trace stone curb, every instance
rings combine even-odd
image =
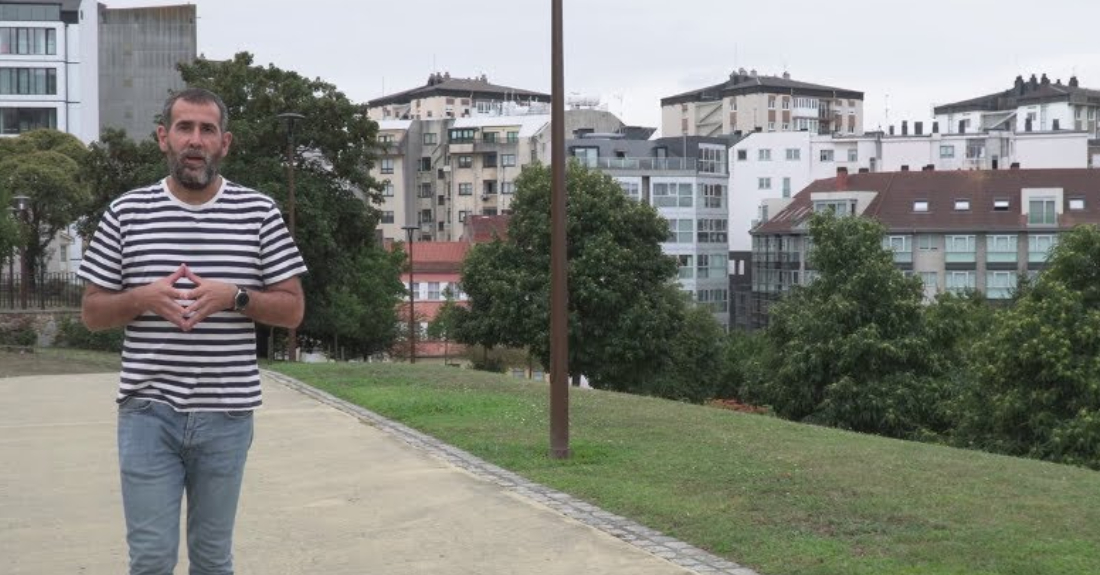
[[[611,535],[636,547],[700,575],[759,575],[756,571],[726,560],[620,516],[607,512],[581,500],[531,481],[418,431],[336,397],[283,374],[263,369],[264,376],[357,418],[399,439],[416,448],[532,501],[539,503],[575,520]]]

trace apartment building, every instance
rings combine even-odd
[[[747,71],[742,68],[730,74],[728,81],[661,99],[662,115],[661,134],[667,137],[687,135],[716,136],[757,131],[770,132],[805,131],[824,134],[861,134],[863,130],[863,92],[793,80],[787,71],[779,76],[759,75],[756,70]]]
[[[461,266],[472,243],[464,242],[417,242],[412,247],[412,276],[407,270],[402,273],[401,279],[407,291],[411,288],[413,299],[413,318],[417,332],[416,353],[418,361],[442,362],[447,358],[453,358],[462,354],[466,347],[454,342],[432,339],[427,336],[428,326],[436,317],[447,299],[448,290],[452,300],[464,305],[468,298],[461,288]],[[398,306],[398,321],[406,326],[410,312],[407,298]]]
[[[20,2],[0,2],[0,136],[14,136],[33,129],[50,128],[71,133],[87,144],[98,138],[98,50],[97,3],[83,0],[20,0]]]
[[[197,54],[197,17],[195,4],[117,9],[113,9],[100,4],[98,8],[99,44],[99,121],[101,130],[109,127],[123,129],[134,141],[149,138],[155,131],[155,121],[168,94],[186,88],[176,65],[193,62]]]
[[[379,160],[371,175],[384,184],[381,230],[384,238],[404,239],[403,225],[420,226],[420,241],[456,241],[467,233],[466,219],[476,214],[489,216],[509,213],[516,180],[523,166],[532,162],[550,163],[550,114],[542,94],[492,85],[483,78],[458,80],[434,74],[426,86],[370,102],[367,114],[379,123]],[[576,106],[566,110],[566,134],[622,132],[627,128],[618,118],[604,110]],[[468,89],[466,99],[455,94],[462,89]]]
[[[942,171],[931,168],[921,171],[848,174],[842,167],[834,178],[817,180],[798,193],[788,206],[752,230],[751,298],[744,310],[735,305],[732,322],[735,327],[753,329],[766,326],[769,305],[793,287],[813,280],[815,272],[808,258],[808,218],[814,212],[828,210],[841,215],[875,218],[887,228],[883,244],[893,252],[894,262],[903,272],[921,277],[928,300],[939,292],[977,290],[992,300],[1009,300],[1021,274],[1033,276],[1045,265],[1050,249],[1058,243],[1059,234],[1078,224],[1100,224],[1100,180],[1091,169],[1021,169],[969,171]]]
[[[1004,129],[1020,132],[1070,130],[1089,132],[1095,138],[1100,136],[1100,90],[1082,88],[1077,77],[1072,75],[1064,85],[1061,79],[1053,81],[1044,73],[1039,79],[1033,73],[1027,81],[1021,76],[1016,77],[1012,87],[1003,91],[962,101],[936,106],[934,112],[937,121],[950,133],[973,133],[987,130]]]
[[[673,256],[679,261],[679,281],[681,289],[692,296],[693,300],[709,309],[723,326],[728,325],[728,220],[729,200],[727,160],[729,140],[725,138],[684,137],[649,140],[626,139],[619,135],[594,133],[566,141],[567,153],[589,167],[609,174],[631,199],[653,206],[669,223],[669,237],[662,247],[663,252]]]

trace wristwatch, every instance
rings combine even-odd
[[[241,312],[248,306],[250,299],[249,292],[242,287],[238,286],[233,302],[233,311]]]

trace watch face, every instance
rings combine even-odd
[[[247,305],[249,301],[249,293],[242,288],[238,288],[238,291],[235,297],[234,305],[236,311],[240,311],[244,309]]]

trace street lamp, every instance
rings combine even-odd
[[[25,237],[20,249],[20,272],[21,276],[20,287],[20,296],[22,309],[28,308],[28,274],[29,272],[27,262],[27,240]],[[27,220],[30,213],[30,198],[22,195],[13,196],[14,211],[18,216],[21,222],[25,225],[29,223]],[[27,230],[23,230],[25,235]]]
[[[415,241],[415,233],[419,230],[419,226],[403,226],[402,229],[406,232],[408,251],[409,279],[409,313],[408,328],[410,348],[410,363],[416,363],[416,330],[414,326],[415,319],[414,308],[414,274],[413,251],[413,245]]]
[[[291,112],[280,114],[276,117],[285,122],[287,127],[287,147],[286,152],[288,179],[288,216],[290,238],[295,241],[296,217],[295,219],[296,205],[294,175],[294,128],[297,121],[306,118],[301,114]],[[289,331],[286,352],[288,361],[293,362],[297,360],[296,352],[297,342],[296,327],[291,327]]]
[[[566,211],[567,200],[565,147],[563,28],[562,0],[552,0],[552,74],[551,151],[552,190],[551,213],[551,314],[550,368],[551,372],[550,393],[550,456],[555,459],[564,459],[570,457],[569,439],[568,370],[568,317]]]

